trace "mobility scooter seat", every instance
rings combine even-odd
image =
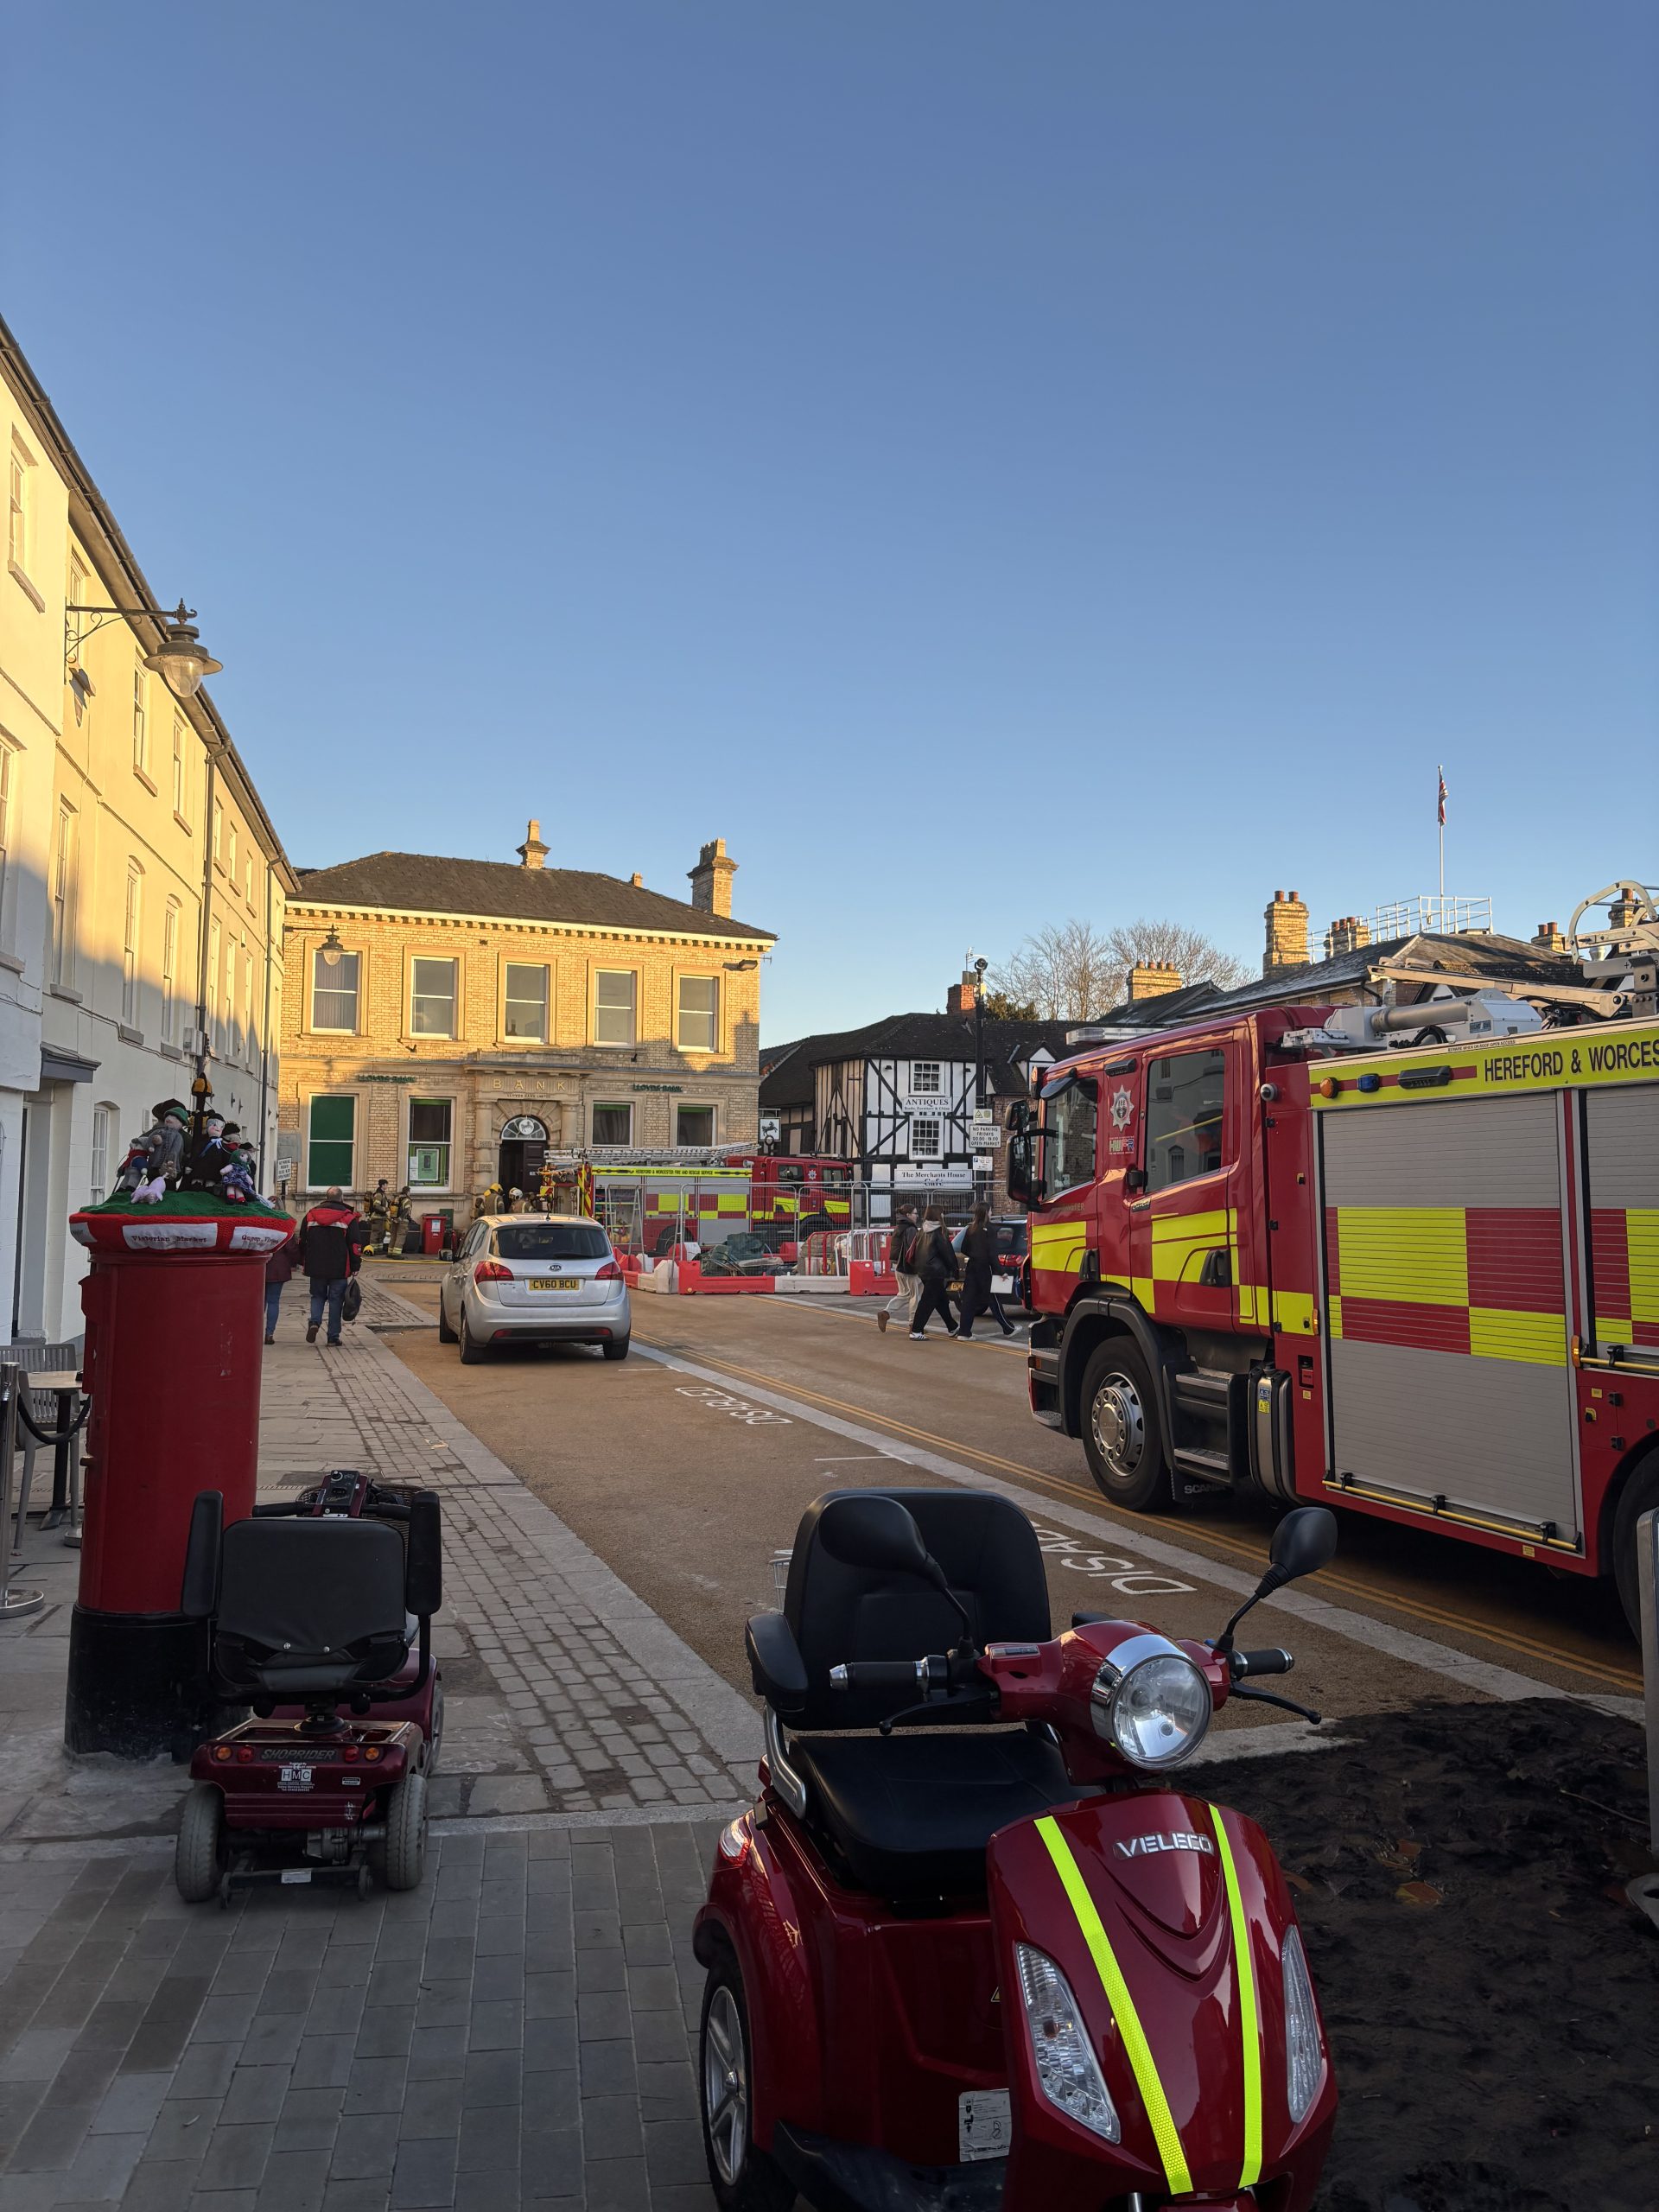
[[[405,1662],[410,1642],[405,1601],[405,1549],[397,1529],[383,1521],[332,1518],[246,1518],[224,1529],[214,1630],[216,1659],[221,1673],[259,1692],[287,1700],[321,1697],[389,1678]]]
[[[958,1732],[881,1737],[793,1737],[789,1745],[790,1760],[810,1785],[811,1803],[858,1887],[891,1897],[921,1889],[943,1895],[979,1890],[985,1885],[985,1847],[997,1829],[1077,1800],[1083,1792],[1069,1778],[1060,1753],[1054,1745],[1029,1732],[976,1729]]]

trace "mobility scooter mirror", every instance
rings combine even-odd
[[[1323,1506],[1306,1506],[1292,1510],[1276,1525],[1270,1544],[1270,1558],[1281,1582],[1301,1578],[1324,1568],[1335,1554],[1339,1530],[1335,1515]]]
[[[175,1859],[176,1885],[188,1902],[201,1902],[246,1882],[345,1879],[365,1891],[372,1871],[393,1890],[416,1887],[424,1867],[427,1782],[436,1759],[442,1722],[441,1689],[430,1649],[430,1618],[442,1603],[440,1508],[435,1494],[378,1486],[362,1475],[340,1473],[292,1504],[264,1509],[225,1528],[220,1495],[204,1492],[194,1502],[181,1610],[207,1624],[212,1692],[226,1704],[251,1705],[256,1717],[196,1748]]]

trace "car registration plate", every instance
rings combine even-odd
[[[287,1763],[281,1767],[278,1777],[278,1789],[283,1791],[310,1791],[314,1785],[314,1773],[311,1764],[300,1763]]]
[[[528,1280],[528,1287],[532,1291],[575,1291],[581,1287],[581,1278],[533,1278]]]

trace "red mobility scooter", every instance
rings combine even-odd
[[[723,1831],[694,1942],[706,1969],[699,2070],[706,2152],[715,2197],[726,2212],[785,2212],[798,2192],[822,2212],[1308,2212],[1335,2120],[1336,2090],[1295,1916],[1270,1846],[1248,1818],[1180,1789],[1171,1777],[1229,1695],[1267,1697],[1247,1681],[1290,1668],[1287,1653],[1238,1651],[1231,1622],[1214,1644],[1174,1642],[1141,1624],[1087,1614],[1052,1638],[1043,1559],[1030,1522],[1006,1500],[963,1490],[833,1492],[807,1510],[792,1549],[784,1611],[748,1623],[752,1678],[767,1708],[760,1802]],[[1307,1507],[1281,1522],[1258,1597],[1327,1562],[1335,1546],[1334,1516]]]
[[[209,1624],[213,1691],[227,1704],[251,1705],[254,1717],[196,1748],[175,1861],[177,1886],[187,1901],[227,1900],[234,1887],[262,1882],[346,1881],[365,1894],[372,1872],[394,1891],[415,1888],[423,1877],[427,1830],[427,1789],[442,1736],[442,1682],[430,1651],[431,1618],[442,1605],[441,1510],[435,1493],[377,1484],[356,1471],[338,1471],[291,1504],[264,1505],[226,1529],[220,1493],[203,1492],[194,1500],[181,1610]]]

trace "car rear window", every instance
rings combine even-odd
[[[496,1251],[504,1260],[601,1260],[610,1257],[610,1244],[605,1231],[596,1224],[542,1223],[504,1225],[496,1230]]]

